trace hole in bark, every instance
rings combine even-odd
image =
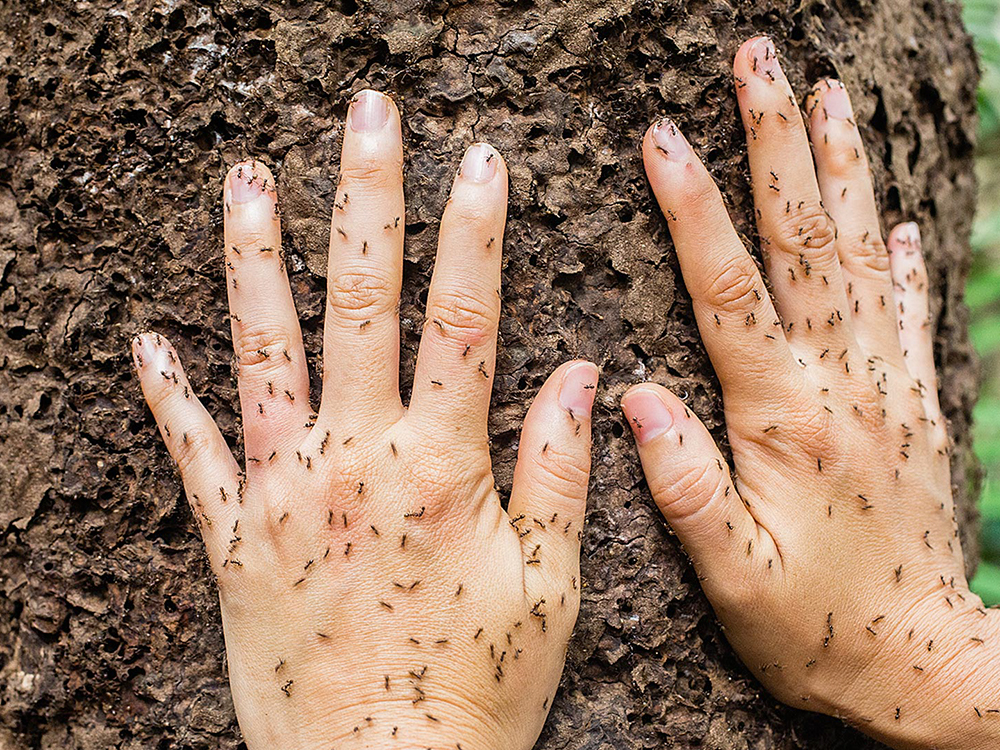
[[[549,228],[555,228],[565,221],[565,217],[552,213],[546,213],[541,218],[542,222]]]
[[[547,130],[542,125],[536,124],[530,127],[527,134],[528,140],[533,140],[541,137],[547,134]]]
[[[887,132],[888,120],[881,89],[880,87],[876,87],[873,91],[877,98],[877,105],[870,121],[871,127],[882,133]]]
[[[167,29],[171,31],[176,31],[185,27],[186,23],[185,15],[182,9],[178,8],[169,15],[167,23]]]
[[[908,166],[911,173],[914,171],[920,156],[922,148],[921,138],[919,133],[915,133],[913,145],[908,154]]]
[[[112,629],[111,631],[111,635],[102,642],[102,650],[107,653],[114,653],[121,647],[122,643],[116,636],[116,631]]]
[[[885,208],[891,211],[899,211],[901,208],[900,192],[897,186],[891,186],[887,192],[887,204]]]

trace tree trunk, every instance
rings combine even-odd
[[[976,65],[955,4],[946,0],[710,0],[360,1],[279,3],[18,0],[0,5],[0,65],[6,85],[0,91],[0,426],[0,748],[239,748],[214,585],[177,476],[143,402],[126,353],[131,335],[149,326],[169,335],[233,446],[240,433],[222,265],[220,191],[227,165],[249,153],[273,166],[281,187],[290,275],[313,365],[319,364],[329,222],[346,103],[362,85],[383,89],[400,102],[407,153],[407,258],[402,307],[404,383],[411,379],[442,205],[463,148],[476,139],[490,140],[508,159],[512,183],[503,298],[502,339],[490,426],[498,485],[509,491],[520,424],[531,397],[557,363],[579,355],[600,363],[604,380],[595,413],[594,467],[583,562],[583,605],[564,678],[539,748],[828,748],[873,746],[836,721],[785,708],[765,694],[730,649],[685,557],[651,501],[617,400],[629,384],[648,377],[676,389],[724,442],[723,410],[716,381],[699,339],[671,242],[643,175],[638,145],[647,124],[666,112],[681,124],[727,194],[738,229],[755,244],[745,145],[731,81],[731,59],[741,40],[759,31],[774,36],[799,93],[821,75],[837,75],[850,87],[872,163],[886,227],[902,218],[919,220],[927,247],[943,404],[955,440],[954,483],[972,567],[976,470],[968,432],[977,379],[962,299],[975,188],[972,170]]]

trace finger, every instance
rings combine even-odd
[[[171,344],[156,333],[146,333],[135,337],[132,342],[133,361],[137,370],[144,397],[154,416],[167,449],[179,468],[187,497],[200,528],[211,559],[219,563],[225,555],[224,545],[242,496],[243,478],[229,448],[214,421],[194,393]]]
[[[815,154],[818,179],[826,208],[836,223],[838,235],[836,244],[848,295],[854,334],[866,353],[899,358],[900,352],[892,301],[892,285],[886,248],[883,241],[868,161],[846,88],[840,81],[826,80],[814,87],[807,104],[810,121],[810,136]]]
[[[643,141],[643,155],[647,176],[667,221],[704,343],[728,399],[743,397],[757,399],[775,392],[776,386],[790,387],[797,377],[800,366],[794,361],[765,285],[755,264],[735,232],[715,183],[684,137],[672,122],[664,120],[650,128]]]
[[[415,372],[411,408],[413,418],[439,430],[443,424],[450,440],[485,439],[496,352],[497,331],[500,311],[501,252],[507,204],[507,171],[499,154],[488,144],[475,144],[467,150],[442,218],[435,268],[428,295],[426,319]]]
[[[845,330],[848,304],[835,245],[836,227],[823,207],[805,127],[789,82],[784,75],[771,40],[760,36],[745,43],[735,57],[734,68],[739,102],[747,137],[753,189],[763,253],[776,304],[794,351],[801,352],[795,341],[802,340],[809,345],[807,361],[812,361],[815,349],[842,345],[850,339]]]
[[[538,589],[555,588],[565,594],[574,605],[579,597],[579,554],[591,465],[591,415],[599,374],[596,365],[583,360],[563,364],[548,378],[533,402],[526,417],[519,445],[512,492],[508,512],[520,537],[529,583]]]
[[[321,413],[337,420],[354,418],[395,422],[402,414],[398,388],[399,337],[398,305],[401,285],[404,226],[400,116],[392,100],[379,92],[364,90],[353,99],[348,113],[340,166],[340,181],[333,210],[328,267],[328,291],[324,340],[324,380]]]
[[[930,317],[928,276],[923,258],[920,232],[917,223],[909,222],[895,226],[889,236],[888,245],[899,339],[907,369],[920,391],[926,418],[932,421],[939,449],[947,446],[946,427],[940,410],[934,352],[933,331]]]
[[[256,161],[245,161],[232,167],[225,182],[224,193],[225,258],[232,333],[237,365],[247,457],[253,457],[280,449],[283,444],[300,440],[309,412],[308,375],[298,318],[284,266],[274,177],[266,166]]]
[[[648,383],[632,387],[622,399],[622,407],[635,435],[644,472],[652,497],[690,556],[710,594],[739,584],[737,571],[763,571],[772,569],[777,562],[776,548],[771,537],[755,520],[737,493],[726,464],[709,432],[676,396],[662,386]]]

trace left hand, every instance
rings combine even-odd
[[[400,116],[389,97],[369,90],[356,97],[349,111],[332,220],[324,342],[323,394],[318,414],[312,414],[305,350],[283,260],[274,175],[260,162],[245,162],[231,169],[224,190],[226,276],[238,370],[247,464],[242,472],[211,417],[198,401],[171,345],[156,333],[140,335],[132,350],[145,397],[179,468],[219,586],[231,687],[241,729],[250,750],[415,747],[527,750],[535,743],[552,702],[579,605],[579,551],[590,465],[590,417],[598,371],[590,362],[565,363],[543,386],[525,420],[508,514],[500,505],[491,469],[487,427],[500,309],[501,252],[507,204],[507,169],[498,152],[484,143],[469,147],[444,213],[410,406],[402,406],[398,387],[400,294],[405,230]]]

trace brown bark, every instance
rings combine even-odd
[[[404,382],[410,378],[446,186],[466,144],[488,139],[507,156],[512,180],[501,346],[491,423],[497,483],[509,490],[519,426],[531,396],[557,363],[578,355],[600,362],[604,375],[595,420],[594,472],[584,551],[584,600],[563,683],[539,748],[825,748],[871,746],[836,721],[784,708],[764,694],[730,650],[685,558],[650,501],[617,401],[627,385],[647,376],[676,388],[724,441],[719,390],[699,340],[668,234],[643,176],[637,144],[648,122],[667,112],[681,123],[729,196],[737,227],[755,243],[743,139],[728,67],[739,42],[756,31],[774,35],[799,92],[820,75],[838,75],[852,89],[886,221],[919,219],[928,249],[943,403],[956,443],[954,477],[968,550],[974,550],[969,419],[977,382],[961,297],[969,260],[976,67],[956,5],[946,0],[577,1],[573,0],[303,2],[132,3],[19,0],[0,6],[0,70],[0,315],[0,748],[237,748],[240,741],[229,695],[215,590],[177,477],[131,374],[126,351],[130,335],[149,326],[169,335],[233,446],[239,434],[220,248],[220,181],[228,164],[250,153],[272,164],[281,186],[292,283],[314,365],[319,360],[328,226],[345,104],[362,84],[390,91],[402,107],[407,151],[407,266],[402,308]]]

